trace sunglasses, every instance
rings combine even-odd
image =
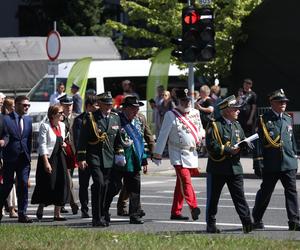
[[[20,103],[18,104],[21,105],[25,108],[27,108],[28,106],[28,108],[32,105],[28,104],[24,104]]]
[[[63,115],[64,112],[62,111],[60,112],[59,112],[56,114]]]

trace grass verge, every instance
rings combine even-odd
[[[214,235],[188,234],[164,233],[160,234],[110,232],[100,230],[88,229],[72,229],[64,227],[52,227],[13,225],[2,225],[0,227],[0,250],[27,249],[33,250],[36,249],[95,249],[126,249],[130,250],[139,249],[147,250],[154,249],[172,250],[177,249],[207,249],[228,249],[232,250],[237,249],[249,249],[253,250],[264,249],[300,249],[300,242],[287,240],[281,241],[250,237],[218,236]]]

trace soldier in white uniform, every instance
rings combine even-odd
[[[158,166],[161,162],[162,156],[165,146],[168,140],[168,148],[170,160],[175,169],[177,177],[171,214],[171,220],[188,220],[190,217],[183,216],[182,211],[184,198],[191,209],[192,220],[197,220],[200,214],[195,193],[191,180],[191,175],[198,167],[198,155],[196,150],[205,134],[201,121],[199,111],[191,107],[191,99],[188,95],[188,89],[183,90],[177,90],[176,93],[179,103],[177,107],[165,114],[161,129],[157,141],[153,156],[153,160]]]

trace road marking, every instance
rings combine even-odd
[[[166,220],[153,220],[152,222],[156,223],[171,224],[185,224],[202,225],[206,225],[206,222],[187,221],[182,221]],[[216,223],[218,227],[219,226],[237,227],[242,227],[242,224],[226,223]],[[270,225],[265,225],[265,228],[276,229],[288,229],[288,226]]]

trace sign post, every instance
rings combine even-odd
[[[61,42],[60,35],[56,30],[56,22],[54,22],[54,30],[49,33],[47,37],[46,43],[46,47],[47,55],[50,61],[49,63],[48,61],[48,75],[53,75],[54,89],[54,94],[56,90],[56,76],[58,73],[58,63],[56,60],[59,56],[61,48]]]

